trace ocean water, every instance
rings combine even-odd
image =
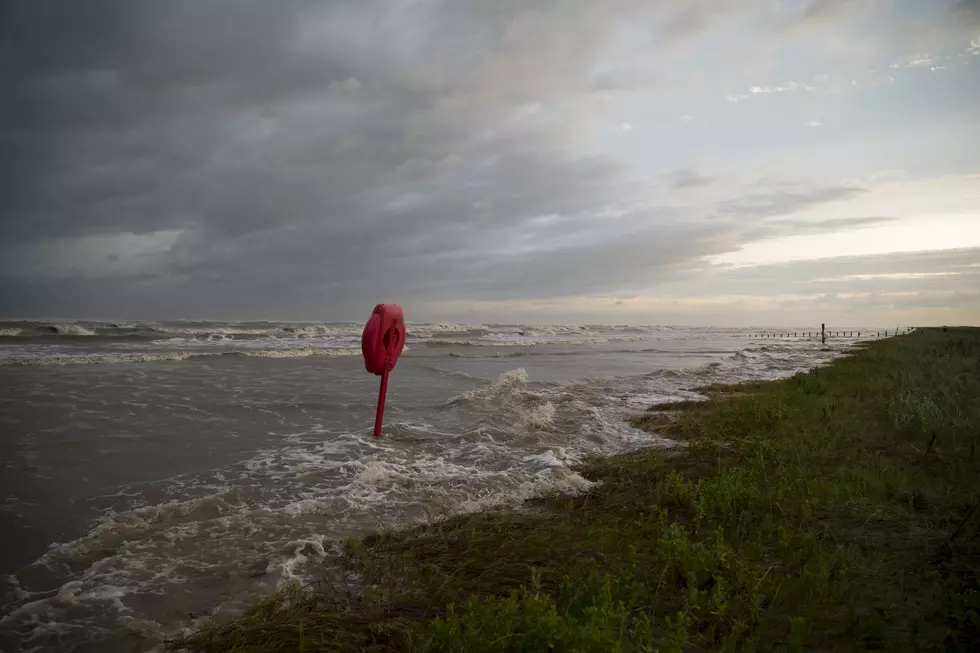
[[[858,338],[766,337],[795,329],[725,329],[642,326],[410,324],[407,348],[391,376],[383,437],[371,437],[379,379],[365,372],[359,353],[360,324],[166,322],[162,323],[4,322],[0,332],[0,651],[162,651],[162,640],[237,611],[288,579],[314,580],[346,538],[386,525],[405,525],[522,501],[551,492],[581,493],[591,486],[573,467],[588,457],[673,443],[631,428],[624,419],[651,404],[699,397],[694,388],[709,383],[779,378],[826,363],[850,350]]]

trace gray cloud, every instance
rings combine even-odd
[[[948,322],[975,323],[980,299],[980,260],[980,248],[967,249],[893,254],[865,257],[843,257],[729,269],[708,267],[696,275],[689,275],[666,288],[670,295],[678,297],[697,297],[693,289],[709,286],[716,297],[732,297],[721,312],[703,312],[690,318],[708,323],[727,320],[743,324],[792,324],[804,327],[818,327],[821,322],[839,325],[892,328],[898,325]],[[752,311],[737,311],[739,297],[755,297]]]
[[[889,55],[899,61],[928,52],[963,50],[976,35],[975,29],[980,17],[976,0],[937,0],[927,3],[910,0],[887,0],[883,2],[858,0],[810,0],[797,9],[782,13],[778,29],[789,44],[809,43],[815,47],[820,42],[822,51],[820,58],[830,69],[823,72],[840,73],[846,78],[854,73],[837,69],[841,63],[856,63],[856,57],[861,57],[866,65],[873,67],[889,64],[885,60]],[[859,33],[863,44],[857,46]]]
[[[724,284],[727,291],[744,292],[749,289],[762,293],[834,294],[839,293],[881,293],[911,291],[967,290],[980,285],[980,248],[889,254],[888,255],[840,257],[714,271],[713,285]]]
[[[0,313],[97,314],[350,316],[383,297],[443,300],[549,298],[571,295],[631,292],[684,275],[698,261],[759,238],[868,226],[878,217],[809,222],[790,217],[810,207],[858,197],[862,188],[814,183],[778,186],[763,180],[718,202],[722,176],[704,176],[679,157],[682,148],[647,153],[662,167],[647,175],[594,133],[628,121],[639,126],[657,104],[628,105],[640,95],[661,89],[693,42],[754,2],[611,0],[607,2],[332,2],[233,0],[95,0],[86,3],[31,0],[0,6],[0,61],[4,98],[0,107]],[[649,189],[648,178],[668,179],[666,195]],[[720,122],[707,103],[697,125]],[[673,117],[689,110],[671,106],[663,111]],[[696,201],[678,205],[671,192]]]
[[[759,239],[793,235],[811,235],[847,231],[857,228],[874,226],[886,224],[893,221],[893,218],[881,217],[861,217],[857,218],[840,218],[824,220],[807,220],[795,218],[772,220],[765,221],[757,226],[753,232],[753,240]]]
[[[774,188],[752,193],[719,203],[716,208],[717,215],[741,218],[751,217],[764,218],[792,214],[814,206],[850,199],[856,197],[865,192],[865,189],[849,186],[829,186],[810,188],[803,187],[789,188]]]
[[[800,220],[786,221],[792,233],[799,234],[821,233],[848,230],[857,227],[866,227],[884,224],[893,221],[893,218],[883,217],[860,217],[856,218],[840,218],[818,221],[804,221]]]
[[[539,216],[560,215],[560,224],[530,230],[545,239],[557,232],[565,239],[586,220],[631,193],[620,163],[579,154],[565,146],[565,130],[535,109],[544,101],[587,89],[590,60],[616,24],[616,13],[581,1],[557,13],[520,6],[450,3],[400,9],[390,4],[222,2],[102,2],[83,6],[48,3],[7,5],[4,20],[13,38],[12,58],[4,57],[15,102],[4,104],[3,139],[14,147],[4,161],[8,184],[0,232],[8,255],[0,269],[19,282],[37,284],[32,295],[51,293],[51,283],[100,281],[124,274],[145,293],[188,297],[188,304],[207,305],[209,296],[230,291],[263,303],[273,291],[298,298],[321,289],[340,301],[381,293],[524,292],[527,285],[513,270],[555,279],[562,292],[574,291],[570,256],[557,253],[513,261],[527,235],[515,230]],[[163,233],[178,233],[172,247],[124,257],[108,248]],[[670,15],[660,4],[621,0],[613,10]]]
[[[811,0],[803,9],[798,18],[798,22],[820,21],[835,17],[852,10],[861,4],[860,0]]]
[[[859,0],[811,0],[795,11],[790,12],[782,22],[780,29],[784,36],[794,39],[799,38],[818,38],[822,36],[834,37],[834,33],[850,26],[849,22],[862,18],[862,12],[872,9],[870,3]],[[882,19],[879,13],[874,24],[867,29],[867,36],[874,39],[886,39],[891,37],[896,27],[892,20]]]
[[[677,189],[696,188],[706,186],[711,184],[713,180],[710,176],[704,175],[692,169],[679,169],[669,175],[669,179],[673,187]]]
[[[956,11],[959,17],[976,23],[980,22],[980,0],[958,0],[956,7]]]

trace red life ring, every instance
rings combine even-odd
[[[399,304],[377,304],[362,333],[361,349],[364,357],[366,370],[376,375],[382,375],[385,371],[387,360],[387,371],[393,370],[405,345],[406,333],[403,310]]]

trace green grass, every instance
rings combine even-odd
[[[729,651],[974,650],[980,639],[980,461],[975,452],[980,436],[980,330],[930,330],[879,342],[828,367],[780,381],[710,389],[711,401],[671,406],[671,414],[652,411],[633,420],[640,427],[662,430],[689,446],[594,460],[581,473],[602,483],[586,496],[545,498],[526,511],[476,514],[402,532],[385,532],[352,542],[331,578],[312,587],[287,587],[233,622],[206,630],[177,645],[196,651],[274,652],[285,651]]]

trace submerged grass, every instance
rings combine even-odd
[[[980,639],[980,468],[980,330],[929,330],[875,343],[853,356],[783,381],[710,388],[711,401],[670,405],[671,414],[654,411],[634,419],[637,426],[666,432],[689,445],[669,450],[650,450],[592,461],[581,473],[602,483],[585,496],[545,498],[533,511],[474,514],[402,532],[385,532],[348,543],[342,563],[329,579],[309,588],[287,587],[233,622],[204,630],[177,645],[193,651],[275,652],[284,651],[641,651],[974,650]]]

